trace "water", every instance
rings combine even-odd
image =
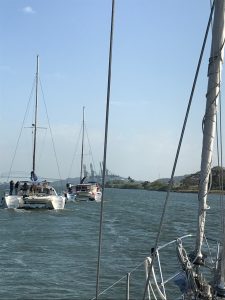
[[[64,211],[54,211],[34,210],[30,211],[18,210],[0,210],[0,299],[92,299],[95,295],[97,257],[100,203],[90,202],[83,202],[79,203],[68,203]],[[144,261],[154,243],[166,193],[134,190],[128,190],[106,189],[105,194],[103,240],[101,265],[100,290],[102,291],[132,270],[135,266]],[[178,194],[174,193],[171,198],[160,243],[166,242],[179,236],[193,232],[196,225],[197,194]],[[144,268],[142,264],[131,278],[131,299],[142,299],[144,283]],[[125,299],[126,283],[126,277],[99,298],[115,300]],[[212,196],[212,209],[209,214],[210,224],[207,230],[212,235],[219,218],[211,218],[212,212],[216,210],[217,196]],[[169,258],[167,258],[168,269],[172,268],[174,262]],[[175,300],[172,296],[169,300]]]

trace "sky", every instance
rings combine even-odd
[[[0,0],[0,137],[1,158],[0,163],[0,173],[3,178],[11,169],[11,174],[30,173],[32,166],[32,132],[34,95],[32,91],[36,69],[36,56],[39,55],[39,93],[38,126],[43,127],[38,130],[37,163],[36,170],[38,175],[49,178],[79,177],[81,148],[79,136],[82,123],[82,110],[85,106],[85,126],[88,137],[86,141],[84,158],[87,168],[93,159],[95,171],[100,172],[100,163],[103,159],[108,65],[111,6],[111,0]],[[158,0],[115,0],[115,14],[109,118],[107,153],[107,168],[111,173],[126,177],[130,176],[136,180],[155,180],[159,178],[170,177],[180,134],[204,35],[210,11],[210,1],[202,0],[174,1]],[[210,44],[208,42],[187,126],[175,175],[189,174],[198,171],[200,167],[202,133],[202,118],[204,110],[207,81],[207,66]]]

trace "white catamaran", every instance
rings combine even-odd
[[[5,194],[3,198],[3,206],[6,208],[12,208],[19,209],[17,208],[28,209],[36,208],[57,209],[64,209],[65,201],[65,197],[58,195],[54,187],[46,180],[39,180],[35,173],[36,171],[36,152],[37,130],[37,120],[38,98],[38,91],[39,69],[39,58],[37,55],[36,80],[35,108],[35,119],[32,125],[33,133],[33,148],[32,165],[32,169],[30,177],[30,180],[25,180],[19,181],[14,185],[13,180],[11,183],[10,192]]]
[[[65,193],[66,197],[68,201],[89,201],[87,200],[93,201],[100,202],[101,200],[102,195],[101,188],[99,183],[94,181],[94,172],[92,168],[92,173],[91,180],[87,182],[86,181],[88,176],[86,170],[84,170],[84,136],[85,128],[84,113],[85,107],[83,107],[83,111],[82,130],[82,135],[81,152],[80,173],[80,183],[76,185],[72,185],[68,183],[67,184],[67,190]],[[91,166],[93,169],[92,165],[91,163]]]

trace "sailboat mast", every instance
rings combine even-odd
[[[220,90],[221,72],[224,54],[224,40],[225,34],[224,30],[225,16],[225,0],[215,0],[215,6],[214,19],[212,33],[212,39],[211,50],[208,68],[208,85],[206,97],[206,107],[204,119],[203,140],[201,163],[201,172],[198,197],[199,199],[198,224],[196,243],[196,263],[202,261],[202,246],[204,234],[205,222],[207,206],[207,200],[209,177],[211,170],[211,166],[216,125],[216,117],[218,101],[218,97]]]
[[[39,69],[39,56],[37,55],[36,72],[36,85],[35,102],[35,118],[33,126],[34,128],[33,148],[33,161],[32,168],[33,174],[35,174],[35,170],[36,156],[36,146],[37,128],[37,119],[38,101],[38,91]]]
[[[81,183],[83,171],[83,163],[84,147],[84,113],[85,107],[83,107],[83,114],[82,129],[82,142],[81,155],[81,159],[80,174],[80,183]]]

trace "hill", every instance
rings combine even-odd
[[[141,189],[159,191],[167,191],[168,186],[170,178],[166,178],[158,179],[152,182],[148,181],[136,181],[128,177],[128,179],[118,180],[112,180],[107,182],[105,187],[113,188],[136,189]],[[200,178],[200,171],[192,174],[180,176],[175,176],[172,191],[177,192],[197,192],[199,184]],[[223,189],[225,189],[225,169],[220,167],[216,167],[212,168],[211,172],[210,189],[212,192],[216,192],[217,190],[221,190],[221,178],[223,178]]]
[[[107,175],[106,177],[105,184],[106,188],[136,189],[141,189],[159,191],[167,191],[168,185],[170,178],[162,178],[151,182],[149,181],[137,181],[133,179],[129,176],[128,178],[124,178],[118,175]],[[173,191],[178,192],[197,192],[200,178],[200,171],[188,175],[178,176],[174,177]],[[221,178],[223,178],[223,188],[225,191],[225,169],[220,167],[216,167],[212,168],[211,173],[210,187],[212,192],[214,191],[221,190]],[[66,189],[66,184],[69,183],[75,185],[79,183],[80,179],[77,177],[75,178],[68,178],[66,179],[53,181],[52,184],[59,193]],[[8,183],[2,183],[0,186],[1,193],[9,188]],[[95,177],[95,181],[101,184],[102,180],[101,176]]]

